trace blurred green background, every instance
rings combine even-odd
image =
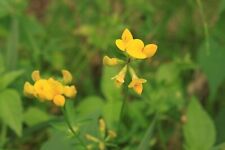
[[[172,0],[168,1],[162,0],[70,0],[0,0],[0,148],[5,149],[19,149],[23,150],[36,149],[60,149],[75,149],[74,140],[68,138],[61,116],[60,109],[52,105],[25,98],[23,94],[23,85],[25,81],[31,81],[30,73],[37,68],[43,76],[60,76],[60,69],[69,69],[74,77],[73,83],[77,86],[78,94],[75,101],[70,102],[69,108],[71,117],[75,124],[85,118],[96,118],[103,115],[109,127],[115,129],[117,124],[122,102],[124,98],[124,89],[117,89],[111,79],[121,68],[109,68],[102,65],[102,59],[103,55],[116,56],[121,55],[115,44],[115,39],[119,38],[125,28],[130,29],[134,36],[140,38],[146,43],[157,43],[158,50],[154,58],[139,62],[135,66],[140,76],[148,80],[144,87],[143,96],[138,96],[130,89],[122,129],[115,143],[122,149],[129,150],[143,150],[151,148],[155,150],[177,150],[184,149],[199,150],[222,149],[225,141],[225,83],[225,0],[204,1],[198,0]],[[81,132],[96,132],[88,130],[97,122],[95,121],[82,124],[78,123],[80,128],[86,128]],[[153,123],[155,117],[157,113],[157,121]]]

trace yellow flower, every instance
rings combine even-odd
[[[109,66],[114,66],[119,64],[123,62],[123,61],[116,58],[111,58],[107,56],[104,56],[103,59],[103,64]]]
[[[34,82],[35,81],[40,80],[41,79],[40,74],[41,73],[37,70],[33,71],[31,76]]]
[[[111,130],[109,130],[108,133],[109,138],[112,139],[116,138],[117,135],[115,131]]]
[[[56,95],[53,100],[54,104],[58,106],[64,106],[65,102],[65,97],[61,95]]]
[[[60,81],[56,80],[53,78],[46,79],[40,78],[40,74],[37,70],[32,73],[32,78],[35,82],[34,85],[33,85],[28,82],[27,81],[24,85],[24,94],[27,96],[31,97],[35,97],[42,101],[52,101],[55,105],[60,106],[64,106],[65,102],[65,96],[70,98],[75,96],[77,92],[75,86],[73,86],[63,85]],[[68,71],[64,70],[62,72],[63,74],[64,82],[69,82],[72,80],[72,76]]]
[[[129,43],[127,47],[127,51],[126,52],[132,57],[138,59],[143,59],[151,57],[156,54],[157,49],[157,45],[153,44],[149,44],[145,46],[144,45],[143,41],[139,39],[136,39],[130,42]]]
[[[118,87],[120,87],[124,82],[125,77],[126,75],[127,69],[127,65],[123,68],[122,69],[117,75],[112,78],[113,79],[114,79],[117,86]]]
[[[130,84],[128,86],[129,88],[133,88],[133,89],[137,94],[141,95],[143,90],[143,85],[142,84],[147,82],[147,80],[140,78],[138,78],[136,74],[132,68],[130,66],[129,70],[131,74],[132,78],[132,80]]]
[[[87,140],[92,141],[97,143],[101,141],[97,138],[89,134],[86,134],[85,137]]]
[[[77,92],[76,88],[74,87],[76,86],[64,86],[63,90],[63,94],[67,97],[71,98],[76,96]]]
[[[43,79],[39,79],[41,80],[36,81],[34,85],[34,88],[37,94],[37,97],[41,99],[39,100],[47,100],[51,101],[52,100],[54,96],[54,92],[51,86],[48,81],[49,80]]]
[[[99,142],[99,150],[105,150],[105,143],[101,142]]]
[[[129,43],[129,42],[133,40],[133,37],[130,31],[126,28],[123,32],[122,35],[121,39],[117,39],[115,43],[116,43],[117,47],[122,51],[125,51]]]
[[[32,97],[33,97],[37,94],[36,93],[34,89],[34,86],[29,83],[30,82],[25,82],[24,87],[24,92],[25,96]]]
[[[72,79],[72,77],[71,73],[67,70],[62,70],[63,80],[65,84],[67,84],[71,83]]]
[[[100,118],[99,121],[99,129],[101,133],[105,133],[106,127],[106,126],[105,122],[103,118]]]

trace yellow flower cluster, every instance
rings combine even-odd
[[[25,82],[24,87],[24,94],[29,97],[33,97],[37,98],[41,101],[52,101],[55,105],[60,106],[64,106],[65,102],[65,97],[71,98],[76,96],[77,91],[74,85],[70,86],[67,84],[71,83],[72,79],[72,76],[70,72],[66,70],[62,70],[62,73],[63,77],[62,82],[58,81],[51,77],[47,79],[41,78],[39,71],[35,70],[37,71],[33,71],[32,75],[31,75],[34,82],[35,82],[33,86],[30,82]]]
[[[105,119],[100,118],[99,121],[99,133],[100,137],[96,137],[89,134],[86,134],[85,137],[87,140],[95,143],[99,145],[98,146],[99,150],[105,150],[106,148],[106,143],[107,143],[115,138],[116,138],[117,135],[115,131],[111,130],[107,130],[105,121],[103,120]],[[94,145],[93,144],[89,144],[87,147],[88,150],[90,150],[94,149]]]
[[[116,45],[125,55],[128,59],[126,61],[118,59],[119,58],[111,58],[107,56],[104,56],[103,60],[103,64],[109,66],[113,66],[121,64],[125,64],[125,65],[117,75],[112,78],[113,79],[114,79],[117,86],[121,86],[124,82],[126,76],[127,70],[129,70],[132,80],[128,86],[129,88],[133,88],[133,89],[137,94],[141,94],[143,90],[143,86],[142,84],[146,82],[146,80],[138,77],[135,72],[133,68],[130,66],[130,62],[133,60],[138,59],[145,59],[154,56],[157,50],[157,45],[153,44],[148,44],[146,45],[145,46],[143,41],[139,39],[134,39],[132,34],[131,33],[128,29],[125,29],[122,34],[121,39],[117,39],[115,43],[116,43]]]

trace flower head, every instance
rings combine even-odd
[[[127,66],[124,66],[124,68],[122,68],[120,72],[115,76],[111,79],[114,79],[117,87],[120,87],[124,82],[124,81],[126,74],[127,70]]]
[[[37,98],[41,101],[52,101],[55,105],[60,106],[64,106],[65,102],[65,96],[69,98],[71,98],[75,96],[77,92],[75,86],[71,86],[65,85],[59,81],[51,77],[52,78],[45,79],[40,77],[40,75],[39,71],[34,71],[32,74],[32,79],[35,81],[33,85],[28,82],[25,82],[24,87],[24,94],[29,97],[33,97]],[[72,77],[69,71],[65,70],[63,70],[63,77],[64,83],[72,80]]]
[[[111,58],[107,56],[106,55],[103,59],[103,64],[109,66],[113,66],[121,64],[125,65],[117,75],[112,78],[113,79],[114,79],[117,86],[118,87],[120,87],[125,81],[126,74],[127,70],[127,68],[131,68],[132,71],[130,71],[131,73],[132,80],[128,86],[129,88],[133,88],[136,93],[141,94],[143,90],[143,85],[146,81],[145,79],[139,78],[137,76],[134,71],[131,67],[131,62],[135,61],[137,59],[145,59],[154,56],[157,50],[157,45],[155,44],[149,44],[145,45],[143,41],[140,39],[135,39],[130,31],[126,28],[123,32],[121,38],[122,39],[117,39],[115,43],[117,47],[121,50],[126,57],[126,60],[121,60],[117,58]]]
[[[140,95],[141,94],[142,94],[143,89],[143,85],[142,84],[147,82],[147,80],[140,78],[138,78],[136,74],[132,68],[129,68],[131,76],[132,76],[132,80],[128,86],[129,88],[133,88],[133,89],[136,93]]]

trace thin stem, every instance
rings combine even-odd
[[[77,133],[73,128],[70,121],[68,116],[67,113],[65,106],[62,108],[62,111],[66,122],[70,130],[80,143],[85,149],[86,147],[84,143],[80,137],[79,137]]]
[[[210,49],[209,51],[210,46],[209,41],[209,34],[208,25],[206,21],[204,12],[201,0],[196,0],[198,6],[200,11],[200,14],[201,16],[204,29],[205,38],[206,42],[206,51],[209,56],[210,53]]]
[[[123,114],[124,116],[126,102],[128,98],[128,90],[126,87],[124,99],[121,107],[120,115],[119,120],[118,131],[120,131],[121,126],[123,118]],[[131,61],[131,59],[132,58],[128,57],[126,64],[129,71],[129,65]]]

